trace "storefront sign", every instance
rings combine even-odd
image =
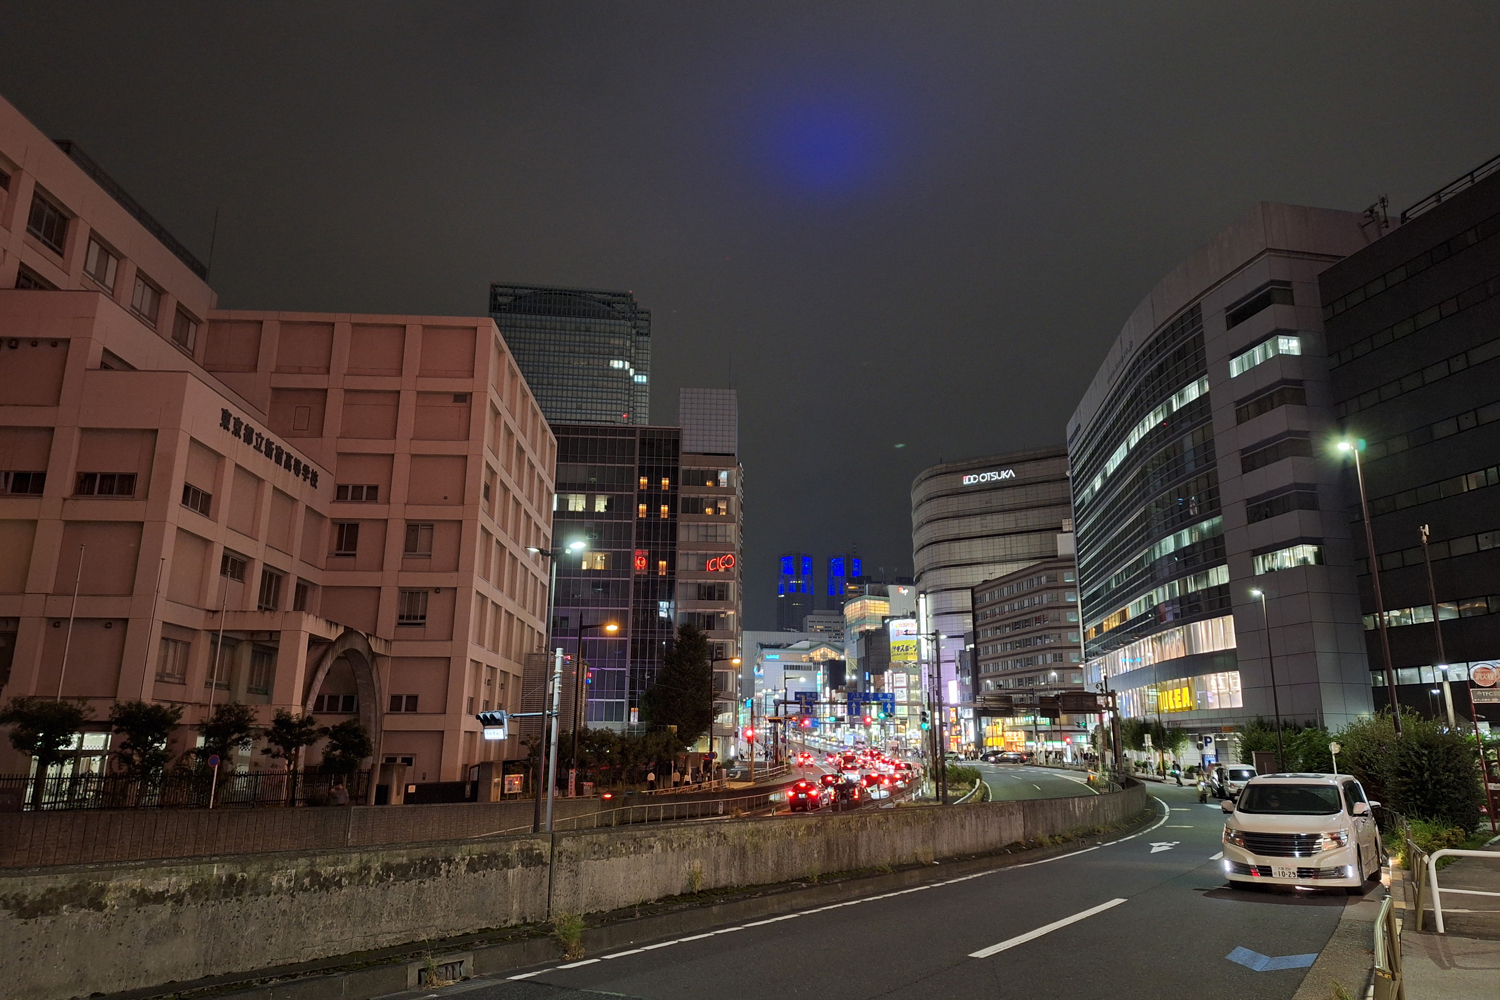
[[[890,662],[917,662],[919,658],[918,648],[917,623],[915,619],[894,619],[889,622],[890,648]]]
[[[962,484],[966,486],[1012,479],[1016,477],[1013,469],[1006,469],[981,473],[967,474],[962,477]]]
[[[640,573],[645,573],[648,569],[648,552],[645,550],[635,550],[634,555],[634,571]]]
[[[262,454],[274,463],[291,472],[293,476],[309,483],[314,489],[318,488],[319,475],[317,471],[267,435],[225,408],[221,408],[221,428]]]
[[[1494,663],[1484,662],[1473,665],[1470,669],[1469,676],[1474,683],[1483,687],[1494,687],[1500,678],[1500,672]]]
[[[1183,685],[1178,687],[1160,690],[1158,694],[1158,706],[1160,712],[1165,713],[1193,711],[1195,707],[1194,693],[1192,685]]]

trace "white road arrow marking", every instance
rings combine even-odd
[[[1182,842],[1176,841],[1173,842],[1152,842],[1150,853],[1154,854],[1163,851],[1170,850]]]

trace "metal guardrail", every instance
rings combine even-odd
[[[1399,223],[1403,225],[1413,218],[1433,208],[1459,191],[1473,185],[1486,176],[1500,169],[1500,156],[1496,156],[1429,195],[1401,212]]]
[[[603,810],[590,814],[556,820],[553,825],[554,830],[576,830],[692,819],[713,818],[732,816],[738,811],[741,815],[766,809],[774,809],[778,802],[785,800],[785,792],[768,792],[752,795],[718,799],[705,799],[673,802],[669,801],[635,804]]]
[[[263,771],[236,773],[221,767],[216,783],[211,769],[206,768],[182,772],[169,772],[150,779],[137,780],[120,774],[84,774],[44,778],[39,809],[43,811],[191,808],[207,808],[211,794],[214,807],[276,807],[330,804],[333,782],[344,782],[349,802],[364,802],[369,789],[370,770],[339,776],[311,772]],[[27,812],[39,808],[32,800],[36,789],[36,778],[30,774],[0,775],[0,797]]]
[[[1400,938],[1392,898],[1388,895],[1383,899],[1374,930],[1374,963],[1373,994],[1374,1000],[1405,1000],[1401,968]]]
[[[1439,858],[1446,856],[1481,858],[1500,861],[1500,852],[1479,851],[1447,848],[1443,848],[1426,857],[1427,882],[1432,894],[1432,906],[1435,917],[1436,932],[1440,934],[1445,933],[1442,905],[1442,893],[1445,891],[1449,893],[1493,897],[1500,897],[1500,892],[1462,889],[1441,889],[1438,882],[1436,865]],[[1422,913],[1418,910],[1418,918]]]

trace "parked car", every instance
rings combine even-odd
[[[1210,790],[1214,796],[1220,799],[1233,799],[1238,796],[1248,781],[1257,775],[1256,769],[1251,765],[1233,764],[1217,766],[1210,775]]]
[[[1380,804],[1368,801],[1359,782],[1346,774],[1294,773],[1250,777],[1236,801],[1224,800],[1221,807],[1228,816],[1222,836],[1224,873],[1232,884],[1244,886],[1281,885],[1308,888],[1343,887],[1352,894],[1362,893],[1371,880],[1380,878],[1383,848],[1372,810]]]

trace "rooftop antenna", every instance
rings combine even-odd
[[[1388,211],[1388,195],[1381,195],[1377,200],[1364,210],[1361,228],[1363,229],[1372,224],[1377,226],[1377,235],[1390,227]]]

